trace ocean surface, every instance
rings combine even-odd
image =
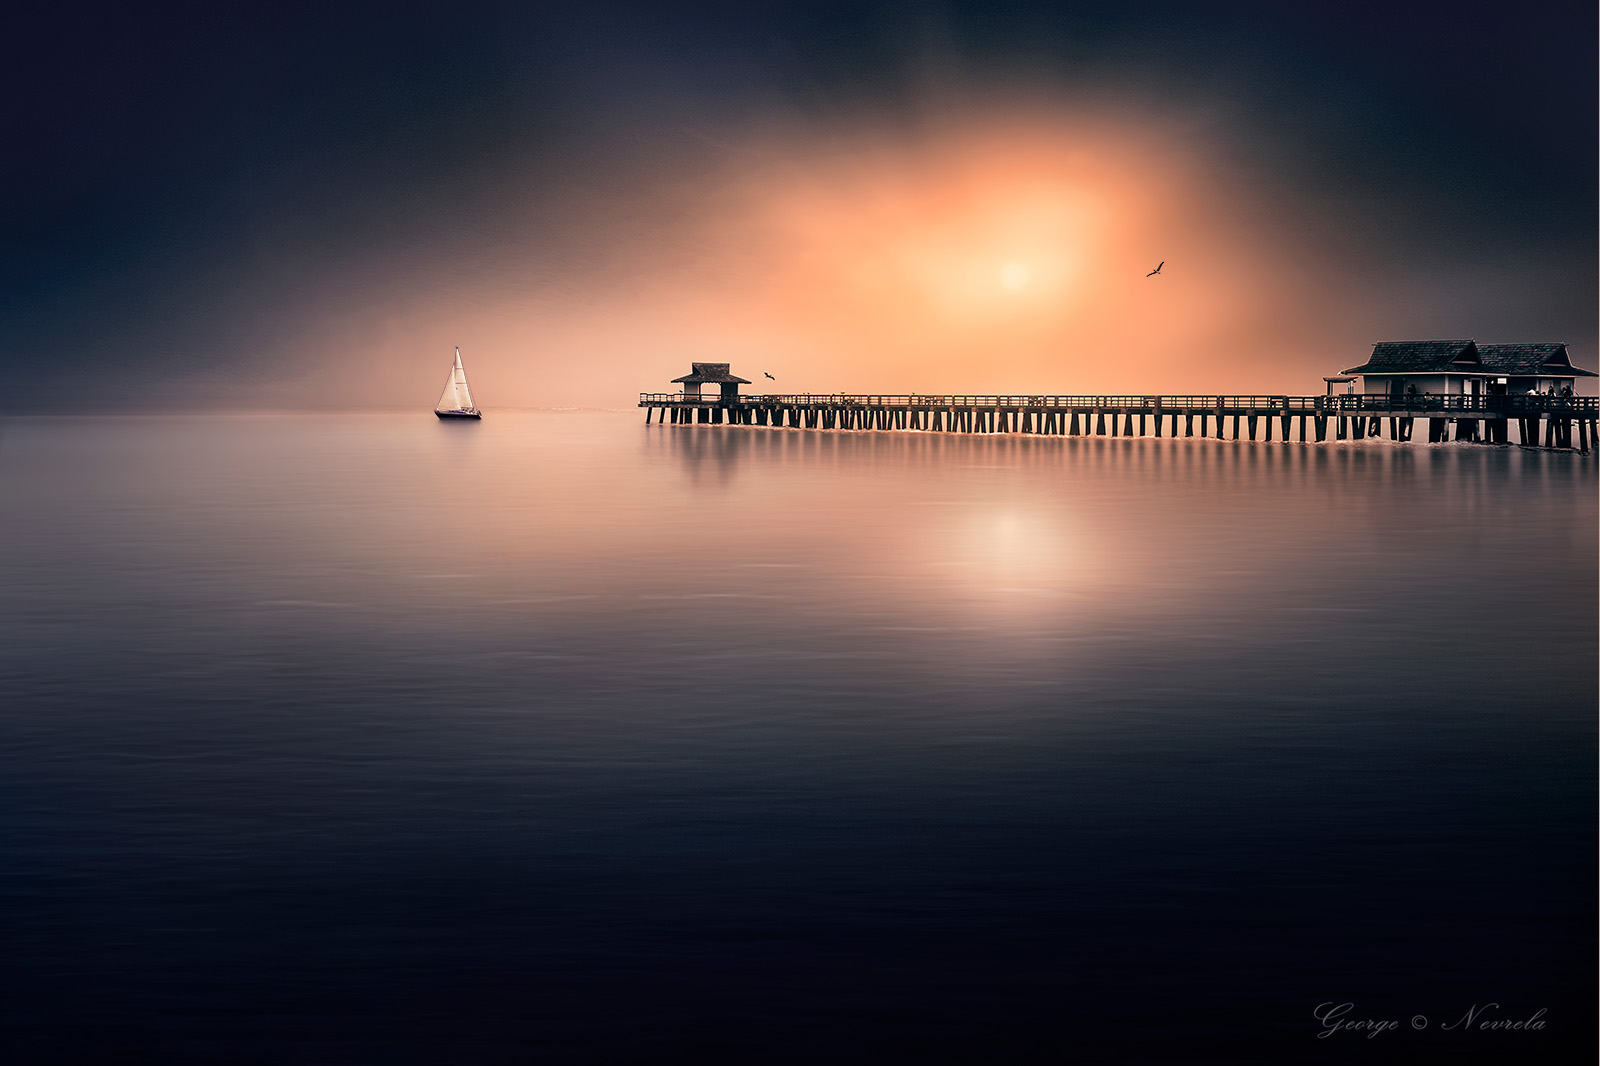
[[[635,413],[499,413],[465,426],[420,415],[12,418],[0,430],[0,1061],[177,1063],[1593,1061],[1595,1022],[1597,555],[1596,457],[1497,447],[992,437],[644,425]],[[1376,1034],[1333,1022],[1396,1022]]]

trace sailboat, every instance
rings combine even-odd
[[[455,357],[449,378],[435,410],[436,416],[441,419],[481,419],[481,412],[474,406],[462,362],[459,347],[455,351]]]

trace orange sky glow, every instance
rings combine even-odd
[[[1197,130],[1122,117],[974,117],[911,134],[758,135],[648,177],[625,177],[598,188],[528,189],[529,209],[485,247],[446,240],[412,261],[366,269],[363,281],[337,284],[284,346],[284,376],[270,391],[289,401],[312,373],[345,402],[398,407],[432,402],[457,343],[484,407],[627,406],[639,391],[666,390],[692,359],[726,361],[766,392],[1318,392],[1322,375],[1359,361],[1373,336],[1349,277],[1267,183],[1230,168]]]

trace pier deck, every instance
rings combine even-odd
[[[639,407],[645,408],[647,425],[659,410],[661,424],[731,424],[825,430],[912,430],[961,433],[1010,433],[1071,436],[1164,436],[1235,438],[1290,441],[1296,429],[1299,441],[1353,440],[1381,436],[1387,422],[1390,439],[1412,441],[1416,419],[1427,419],[1427,441],[1464,440],[1511,444],[1511,426],[1517,426],[1517,444],[1592,450],[1600,399],[1535,395],[1391,395],[1357,394],[1323,396],[1043,395],[789,394],[714,397],[680,393],[640,393]]]

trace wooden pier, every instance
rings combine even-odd
[[[638,406],[646,409],[646,424],[725,424],[819,430],[900,430],[984,434],[1007,433],[1053,436],[1174,437],[1322,442],[1382,437],[1410,442],[1421,427],[1428,442],[1465,441],[1575,449],[1586,453],[1594,448],[1600,401],[1592,397],[1501,395],[1153,396],[797,394],[703,396],[688,390],[683,393],[641,393]]]

